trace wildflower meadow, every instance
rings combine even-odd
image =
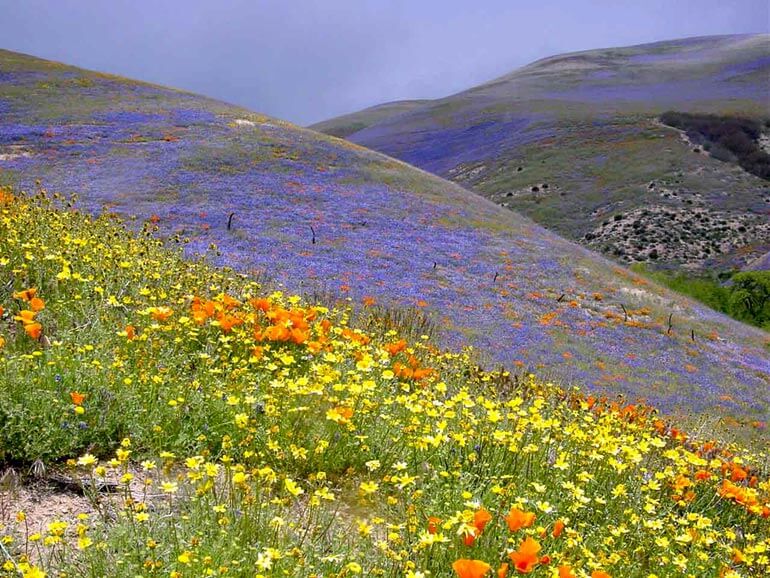
[[[87,505],[70,520],[54,519],[35,526],[25,511],[6,506],[0,534],[0,571],[4,577],[187,577],[218,576],[343,578],[349,576],[496,578],[519,576],[583,577],[766,576],[770,571],[770,474],[767,453],[688,434],[647,406],[558,387],[530,374],[480,370],[469,351],[450,352],[437,347],[413,318],[394,323],[374,303],[354,309],[317,302],[264,287],[245,275],[186,258],[144,230],[127,229],[116,216],[91,217],[59,195],[23,195],[3,188],[0,207],[0,462],[11,468],[67,480],[85,497]]]

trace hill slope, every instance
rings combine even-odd
[[[50,192],[78,193],[81,205],[93,212],[114,211],[154,222],[163,236],[189,238],[188,253],[206,252],[213,242],[220,248],[219,262],[243,271],[262,273],[295,290],[342,292],[359,301],[367,296],[386,305],[410,306],[429,312],[438,327],[443,344],[456,348],[468,343],[475,345],[487,364],[517,366],[614,396],[617,392],[647,399],[668,413],[686,412],[739,418],[744,423],[767,420],[770,404],[768,334],[752,329],[651,284],[604,259],[446,181],[354,145],[199,96],[78,69],[4,51],[0,55],[0,178],[30,190],[39,179]]]
[[[770,117],[770,35],[693,38],[628,47],[588,51],[545,58],[490,82],[387,118],[375,117],[368,110],[353,116],[364,129],[347,135],[349,139],[465,185],[504,206],[522,212],[555,231],[628,262],[651,261],[701,270],[738,268],[770,248],[770,185],[736,166],[711,158],[676,130],[661,125],[656,118],[666,110]],[[314,127],[334,134],[349,121],[330,120]]]
[[[295,296],[271,295],[248,278],[183,259],[149,235],[126,230],[110,216],[93,219],[43,195],[21,198],[0,187],[0,305],[6,313],[0,317],[0,533],[2,578],[169,576],[175,578],[214,576],[473,578],[526,574],[577,578],[723,576],[766,576],[770,570],[770,454],[690,437],[643,406],[604,402],[531,379],[515,380],[506,371],[482,372],[467,359],[375,324],[365,331],[342,310],[331,310]],[[16,471],[59,481],[59,492],[44,491],[45,481],[18,488]]]

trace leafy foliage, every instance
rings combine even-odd
[[[731,314],[737,318],[770,330],[770,271],[748,271],[739,273],[733,276],[729,302]]]
[[[737,163],[745,170],[766,180],[770,180],[770,155],[761,149],[758,143],[765,122],[741,117],[695,114],[669,111],[661,114],[661,122],[684,131],[692,141],[702,144],[716,158],[723,161]]]
[[[770,329],[770,271],[750,271],[724,275],[720,277],[690,275],[682,272],[673,273],[662,270],[654,271],[642,265],[633,265],[633,269],[648,276],[671,289],[694,298],[715,310],[755,326]]]

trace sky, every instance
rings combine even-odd
[[[484,82],[542,57],[571,51],[627,45],[698,35],[770,32],[768,0],[217,0],[0,0],[0,47],[88,68],[193,91],[303,125],[385,102],[400,99],[442,97]]]

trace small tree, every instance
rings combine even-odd
[[[749,271],[738,273],[732,277],[733,283],[729,302],[731,314],[735,317],[762,327],[770,328],[770,271]]]

